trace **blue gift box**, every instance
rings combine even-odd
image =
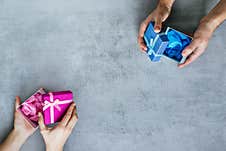
[[[147,52],[151,61],[156,62],[160,61],[161,57],[164,56],[165,56],[176,61],[180,63],[182,63],[185,59],[181,54],[184,48],[190,44],[192,40],[192,38],[185,34],[178,31],[174,29],[169,27],[165,28],[166,29],[160,32],[162,33],[155,33],[154,28],[154,24],[155,23],[151,22],[146,30],[144,35],[144,39],[148,49]]]

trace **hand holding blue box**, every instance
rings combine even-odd
[[[172,28],[168,27],[166,29],[164,33],[164,31],[158,34],[159,33],[155,33],[154,28],[154,24],[155,23],[151,22],[146,30],[144,35],[144,39],[148,49],[147,52],[151,60],[154,62],[160,61],[161,57],[164,56],[165,56],[178,62],[178,63],[182,63],[187,58],[183,58],[182,54],[181,54],[184,48],[190,44],[192,40],[192,38],[187,35],[176,30]]]

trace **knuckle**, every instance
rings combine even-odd
[[[69,111],[73,109],[74,107],[72,104],[69,108]]]
[[[200,43],[204,43],[208,42],[208,39],[207,38],[199,37],[195,39],[197,40],[196,41]]]
[[[194,59],[194,55],[192,58],[191,56],[188,60],[187,64],[191,63],[195,58]]]
[[[188,47],[182,51],[184,52],[182,53],[186,53],[187,54],[188,53],[190,49]]]
[[[202,54],[205,50],[206,49],[200,49],[200,54]]]
[[[145,22],[144,20],[141,24],[142,29],[143,28],[147,26],[146,20]]]
[[[204,50],[205,49],[201,49],[199,50],[194,53],[196,56],[197,57],[198,57],[203,54]]]
[[[193,58],[199,54],[201,52],[195,51],[194,50],[192,57]]]
[[[67,128],[66,126],[65,132],[67,133],[71,133],[72,129],[71,125],[70,127],[69,125]]]
[[[157,17],[156,15],[156,19],[158,23],[161,23],[163,19],[164,13],[165,12],[161,12]]]
[[[70,117],[71,116],[71,112],[68,112],[66,115],[66,117]]]
[[[47,129],[44,128],[40,129],[40,133],[43,134],[47,133],[46,132],[46,130]]]
[[[199,45],[203,43],[207,43],[208,41],[208,39],[199,37],[197,38],[196,38],[193,40],[197,43],[194,44]]]
[[[61,122],[58,126],[59,129],[64,129],[64,126]]]
[[[78,114],[75,115],[76,120],[78,120]]]
[[[203,39],[197,39],[197,44],[201,44],[202,43],[206,41]]]
[[[78,120],[77,119],[76,115],[73,115],[72,120],[74,121]]]
[[[194,50],[193,49],[196,47],[194,45],[190,45],[186,47],[188,48],[185,49],[186,52],[190,52]]]
[[[185,55],[189,55],[191,53],[191,49],[187,48],[188,49],[185,49],[182,53]]]

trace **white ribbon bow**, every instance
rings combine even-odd
[[[72,102],[72,100],[64,100],[60,101],[59,99],[55,99],[54,101],[53,96],[53,94],[51,93],[49,93],[50,99],[50,101],[45,100],[44,103],[43,111],[44,111],[49,108],[50,108],[50,121],[52,125],[54,122],[54,107],[59,111],[61,111],[61,109],[59,105],[62,104],[67,104]]]
[[[156,43],[158,39],[159,37],[160,39],[160,35],[164,35],[162,33],[158,34],[155,38],[151,38],[149,42],[149,48],[150,48],[148,52],[149,56],[150,55],[153,53],[155,57],[162,56],[161,54],[156,54],[154,50],[153,50]]]

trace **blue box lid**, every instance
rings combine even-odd
[[[154,54],[158,55],[162,55],[165,50],[167,46],[169,41],[167,36],[164,33],[160,34],[155,33],[154,28],[154,24],[155,23],[151,22],[148,27],[146,31],[145,30],[144,39],[148,49],[148,54],[154,53]]]

